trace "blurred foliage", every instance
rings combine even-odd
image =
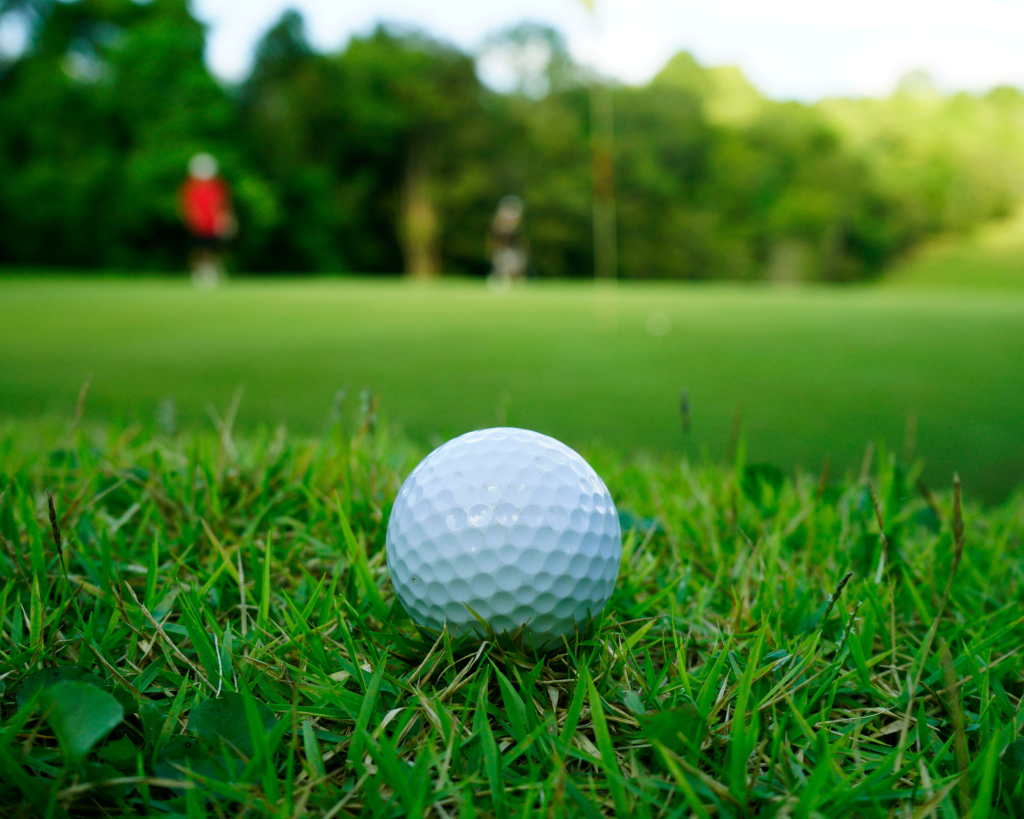
[[[16,15],[30,33],[26,50],[0,64],[0,263],[170,270],[182,267],[188,244],[176,212],[176,191],[189,156],[202,149],[216,154],[235,193],[241,226],[233,264],[246,271],[397,272],[419,251],[448,273],[481,274],[489,268],[484,242],[495,203],[513,192],[525,198],[532,274],[579,277],[593,271],[588,75],[572,62],[558,33],[531,23],[494,35],[478,57],[507,66],[516,81],[502,94],[480,83],[475,58],[422,35],[383,27],[353,40],[338,54],[316,53],[304,37],[302,17],[290,11],[262,38],[249,79],[228,88],[211,76],[203,61],[205,31],[183,0],[16,0],[2,0],[0,17]],[[614,87],[620,274],[628,278],[752,278],[849,281],[877,276],[893,258],[931,234],[964,230],[1013,211],[1024,193],[1024,95],[1006,87],[981,95],[941,95],[923,76],[909,76],[889,99],[826,100],[813,106],[767,101],[735,67],[704,68],[683,52],[645,87]]]

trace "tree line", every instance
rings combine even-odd
[[[235,267],[246,272],[307,272],[484,274],[489,268],[485,240],[495,205],[502,196],[516,193],[526,204],[525,230],[533,275],[554,277],[593,276],[591,84],[600,81],[572,61],[558,32],[530,23],[496,34],[474,56],[418,33],[383,26],[328,55],[309,46],[300,14],[288,11],[262,38],[248,79],[229,86],[212,77],[203,60],[205,31],[183,0],[0,0],[0,18],[14,14],[30,31],[26,49],[0,64],[0,261],[7,266],[50,266],[136,270],[179,270],[188,244],[177,215],[176,192],[191,154],[213,152],[232,186],[241,227],[233,251]],[[941,94],[923,75],[910,76],[885,99],[828,99],[812,105],[767,100],[733,67],[706,68],[681,52],[646,86],[609,85],[614,114],[613,159],[619,277],[862,281],[879,275],[900,255],[936,231],[963,230],[1013,211],[1024,193],[1024,97],[1016,88],[997,88],[986,94]],[[511,73],[513,87],[499,94],[478,79],[478,60],[499,60]]]

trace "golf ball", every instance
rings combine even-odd
[[[432,630],[447,628],[451,634],[484,633],[473,611],[498,634],[520,631],[527,646],[542,648],[577,630],[601,612],[615,587],[622,553],[621,531],[615,506],[602,479],[579,454],[553,438],[523,429],[499,428],[469,433],[447,442],[422,461],[402,485],[390,516],[386,538],[387,565],[397,596],[415,623]]]

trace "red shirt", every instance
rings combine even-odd
[[[199,238],[223,238],[230,232],[231,221],[230,192],[226,183],[218,177],[210,180],[201,180],[189,177],[183,184],[180,191],[180,198],[183,217],[186,226],[192,234]]]

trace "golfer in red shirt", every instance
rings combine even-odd
[[[179,205],[183,222],[193,237],[194,243],[190,264],[194,283],[201,286],[211,286],[218,283],[223,273],[223,260],[227,243],[237,232],[237,222],[232,204],[230,188],[218,174],[218,164],[216,159],[208,153],[198,153],[189,161],[189,174],[179,190]]]

